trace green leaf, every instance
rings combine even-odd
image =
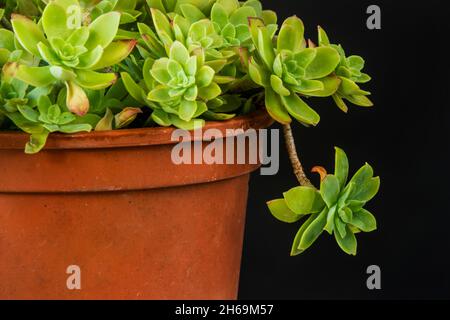
[[[296,94],[293,92],[288,96],[281,96],[281,99],[286,109],[292,117],[303,123],[308,125],[312,125],[316,126],[320,121],[320,116],[310,107]]]
[[[267,202],[268,207],[273,216],[277,219],[282,222],[289,223],[293,223],[299,221],[302,217],[304,215],[300,215],[293,212],[287,205],[285,200],[283,199],[278,199],[271,201]]]
[[[221,28],[224,28],[228,23],[228,15],[226,11],[222,5],[216,2],[213,6],[211,12],[211,21],[218,24]]]
[[[146,102],[144,98],[145,94],[145,92],[142,87],[139,86],[132,78],[128,73],[122,71],[121,76],[124,85],[128,92],[134,99],[142,104],[146,104]]]
[[[327,175],[323,181],[321,182],[320,193],[321,194],[324,201],[328,207],[329,208],[333,207],[336,203],[337,203],[340,191],[340,183],[337,177],[333,175]]]
[[[189,20],[192,23],[206,18],[206,17],[198,8],[191,4],[187,3],[186,4],[182,4],[180,5],[180,9],[183,14],[183,16]]]
[[[198,72],[196,76],[196,82],[198,87],[200,88],[210,86],[214,78],[215,73],[213,69],[211,67],[207,66],[202,66]]]
[[[328,46],[330,45],[330,41],[328,36],[324,29],[319,26],[318,29],[319,46]]]
[[[205,121],[202,119],[193,119],[190,121],[185,121],[181,120],[178,116],[171,114],[169,114],[170,122],[175,126],[178,128],[189,131],[193,130],[197,130],[201,128],[205,125]]]
[[[271,70],[273,66],[275,58],[275,55],[273,46],[272,41],[266,28],[265,27],[263,28],[259,28],[258,31],[258,44],[257,46],[259,54],[265,65],[269,70]]]
[[[340,57],[338,52],[334,49],[330,47],[319,47],[315,48],[316,54],[314,58],[310,64],[306,67],[305,74],[305,79],[318,79],[323,78],[331,74],[335,70],[338,65],[340,61]]]
[[[315,213],[317,214],[312,214],[303,224],[298,231],[294,239],[291,251],[291,256],[295,256],[300,254],[304,252],[304,250],[300,249],[300,243],[306,230],[311,224],[319,215],[319,213]]]
[[[49,40],[56,38],[66,39],[72,34],[73,30],[79,28],[81,20],[81,16],[77,11],[70,14],[78,14],[79,16],[72,19],[68,22],[66,10],[62,7],[54,2],[51,2],[46,6],[41,19],[43,29]]]
[[[319,215],[308,227],[305,231],[302,237],[300,242],[299,249],[304,251],[310,247],[318,238],[322,233],[326,225],[327,221],[327,217],[328,209],[325,208]]]
[[[91,67],[92,70],[97,70],[101,69],[118,64],[126,58],[133,50],[136,44],[136,40],[130,40],[128,41],[119,41],[113,42],[104,49],[101,57],[96,64]]]
[[[306,92],[299,90],[299,93],[305,94],[305,95],[313,97],[328,97],[334,95],[337,91],[341,83],[341,81],[338,76],[333,75],[331,75],[324,78],[316,80],[308,80],[311,81],[319,81],[323,84],[323,89],[315,91],[310,91]]]
[[[60,126],[59,130],[60,132],[69,134],[73,133],[84,132],[88,132],[92,131],[92,126],[89,124],[67,124],[69,125],[64,125]]]
[[[17,70],[15,76],[22,81],[26,83],[35,87],[45,87],[50,85],[54,83],[55,79],[52,75],[50,71],[50,66],[42,67],[31,67],[24,65],[20,65]]]
[[[335,227],[335,223],[334,223],[337,210],[337,206],[334,206],[328,211],[327,216],[327,222],[325,228],[324,226],[324,230],[328,232],[331,235],[333,232]]]
[[[47,130],[43,129],[42,132],[38,133],[33,133],[30,137],[30,141],[26,144],[25,149],[25,153],[28,154],[35,154],[42,150],[46,143],[49,133]]]
[[[76,76],[75,82],[82,87],[88,89],[96,90],[100,90],[108,87],[115,83],[117,79],[117,75],[113,73],[101,73],[89,70],[76,70]]]
[[[95,70],[100,68],[95,68],[94,66],[99,63],[100,59],[105,56],[103,47],[99,45],[95,48],[79,56],[79,62],[77,66],[78,69],[91,69]]]
[[[278,36],[277,45],[278,51],[285,50],[296,52],[302,49],[302,46],[304,42],[304,25],[301,19],[295,16],[294,16],[285,20],[281,28]]]
[[[28,106],[24,105],[19,105],[17,108],[22,115],[23,117],[32,122],[38,122],[39,115],[37,111],[32,108]]]
[[[189,121],[191,120],[196,112],[197,108],[197,104],[195,101],[191,101],[185,100],[183,99],[180,104],[179,115],[180,119],[181,119],[188,122]]]
[[[273,74],[272,74],[270,78],[270,81],[272,89],[278,94],[282,96],[288,96],[292,93],[284,86],[282,79],[277,76]]]
[[[292,211],[298,215],[302,215],[307,214],[321,212],[325,205],[319,192],[315,188],[303,186],[301,186],[292,189],[284,193],[284,197],[286,204]]]
[[[168,114],[162,110],[160,109],[156,109],[158,110],[154,110],[151,116],[151,117],[158,125],[166,127],[173,125]]]
[[[255,61],[253,57],[252,57],[249,64],[249,74],[251,79],[257,84],[265,88],[270,86],[270,75],[267,70],[259,66]]]
[[[271,117],[278,122],[284,124],[288,124],[292,122],[292,120],[284,105],[281,103],[280,96],[275,93],[272,88],[266,88],[265,93],[265,105],[268,112]]]
[[[335,147],[335,170],[334,174],[337,178],[339,180],[340,188],[342,189],[344,188],[347,181],[349,169],[349,164],[347,156],[343,150],[337,147]]]
[[[99,45],[105,48],[113,41],[117,33],[120,21],[120,13],[116,12],[110,12],[100,16],[92,22],[89,26],[89,37],[85,45],[85,48],[92,49]]]
[[[248,19],[249,17],[253,17],[257,16],[255,11],[252,7],[248,6],[244,6],[236,10],[229,16],[229,22],[235,26],[242,25],[244,25],[248,23]]]
[[[175,41],[172,45],[170,49],[169,58],[174,60],[178,62],[182,65],[185,65],[190,57],[190,55],[188,51],[184,45],[180,42],[179,41]]]
[[[364,209],[362,209],[358,211],[353,213],[353,218],[352,216],[351,224],[359,229],[364,232],[371,232],[377,229],[377,223],[375,217],[368,211]]]
[[[198,96],[200,96],[203,100],[208,101],[213,99],[217,97],[222,93],[221,89],[216,83],[212,82],[209,86],[201,88],[198,89]]]
[[[351,209],[347,207],[345,207],[343,208],[338,210],[339,217],[340,217],[343,222],[347,224],[351,222],[352,221],[353,213]]]
[[[356,187],[350,196],[352,200],[355,200],[367,202],[374,198],[377,193],[378,193],[380,186],[380,179],[379,177],[375,177],[368,180],[361,184]]]
[[[346,253],[350,255],[354,255],[355,256],[357,252],[357,242],[355,236],[349,227],[347,225],[346,230],[346,235],[342,238],[339,232],[335,232],[334,234],[337,242],[341,249]]]
[[[37,24],[36,24],[31,20],[24,16],[16,14],[12,14],[11,19],[11,23],[13,27],[15,35],[22,47],[35,56],[40,57],[40,54],[37,46],[39,42],[43,42],[44,44],[48,44],[44,34]]]

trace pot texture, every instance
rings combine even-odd
[[[171,139],[173,128],[151,128],[69,135],[52,134],[45,149],[36,155],[25,155],[23,151],[27,136],[19,133],[0,132],[0,299],[235,299],[237,294],[247,197],[249,174],[258,168],[260,164],[191,164],[175,165],[170,157],[175,143]],[[226,129],[267,128],[272,122],[265,112],[260,111],[250,116],[242,117],[226,122],[210,122],[205,129],[214,128],[225,133]],[[205,141],[201,141],[202,150],[209,144]]]

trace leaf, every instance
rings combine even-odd
[[[198,72],[196,76],[196,82],[198,87],[200,88],[210,86],[214,78],[215,73],[213,69],[211,67],[207,66],[202,66]]]
[[[20,65],[17,70],[15,77],[26,83],[35,87],[45,87],[50,85],[54,83],[55,79],[52,75],[50,71],[50,66],[42,67],[31,67],[24,65]]]
[[[310,64],[306,67],[305,74],[305,79],[318,79],[323,78],[331,74],[335,70],[338,65],[340,61],[340,57],[338,52],[334,49],[330,47],[319,47],[314,50],[316,50],[316,54],[314,58]]]
[[[283,194],[287,205],[295,214],[300,215],[321,212],[325,205],[319,192],[315,188],[302,186],[291,189]]]
[[[333,207],[336,203],[337,203],[340,191],[340,186],[339,181],[337,177],[333,175],[327,175],[323,181],[321,182],[320,193],[321,194],[324,201],[328,207],[329,208]]]
[[[190,55],[188,51],[184,45],[180,42],[179,41],[175,41],[172,45],[170,49],[169,58],[178,62],[182,65],[185,65],[190,57]]]
[[[169,88],[162,85],[156,87],[151,91],[150,91],[147,97],[150,100],[156,102],[166,102],[172,100],[172,98],[169,93],[170,89]]]
[[[165,45],[169,45],[171,44],[169,40],[173,38],[173,34],[169,19],[160,11],[158,9],[152,8],[150,9],[154,25],[157,33],[160,39]]]
[[[256,15],[255,9],[249,6],[244,6],[240,8],[239,8],[232,13],[229,17],[229,20],[232,25],[236,26],[240,25],[244,25],[248,23],[248,18],[251,17],[255,17]]]
[[[71,81],[65,82],[67,90],[66,104],[70,112],[71,112],[79,116],[83,116],[88,113],[89,107],[89,101],[84,91],[78,85]]]
[[[358,106],[365,107],[371,107],[373,106],[373,102],[370,99],[363,95],[352,95],[350,96],[346,96],[345,98],[352,103]]]
[[[202,119],[192,119],[192,120],[188,122],[182,120],[177,116],[169,113],[169,117],[172,124],[178,128],[189,131],[201,129],[205,124],[205,121]]]
[[[272,89],[278,94],[282,96],[288,96],[292,93],[284,86],[282,79],[277,76],[273,74],[272,74],[270,78],[270,81]]]
[[[295,16],[294,16],[285,20],[280,30],[277,41],[277,47],[279,52],[282,50],[286,50],[294,52],[301,50],[304,40],[304,25],[301,19]]]
[[[345,207],[343,208],[338,210],[339,217],[340,217],[343,222],[347,224],[351,222],[352,221],[353,213],[351,209],[347,207]]]
[[[78,14],[78,17],[74,17],[70,22],[67,18],[67,13],[65,9],[53,1],[46,6],[41,19],[43,29],[49,40],[56,38],[67,39],[72,33],[76,29],[80,27],[81,17],[79,13]],[[76,11],[70,14],[77,14]]]
[[[22,47],[26,49],[29,52],[37,57],[41,57],[39,51],[37,48],[38,43],[42,42],[47,45],[48,43],[41,29],[31,20],[24,16],[17,14],[11,14],[11,23],[14,30],[14,33]]]
[[[213,6],[211,12],[211,21],[218,24],[221,28],[224,28],[228,23],[228,14],[222,5],[216,2]]]
[[[327,218],[327,222],[325,228],[324,226],[324,230],[328,232],[331,235],[333,232],[335,227],[335,223],[334,223],[337,210],[337,206],[333,206],[329,211],[328,209]]]
[[[346,113],[348,112],[348,108],[346,104],[341,97],[337,94],[333,94],[332,97],[336,104],[342,111]]]
[[[17,108],[24,118],[32,122],[38,122],[39,115],[37,111],[32,108],[28,106],[24,105],[19,105]]]
[[[288,124],[292,122],[292,120],[284,105],[282,103],[279,96],[270,88],[266,88],[265,93],[265,105],[268,112],[271,117],[278,122],[284,124]]]
[[[130,107],[125,107],[120,113],[116,114],[114,118],[115,122],[115,128],[118,129],[126,127],[134,121],[139,113],[142,113],[142,110],[140,108]]]
[[[359,229],[364,232],[371,232],[377,229],[377,225],[376,218],[368,211],[364,209],[362,209],[358,211],[353,213],[353,218],[352,216],[351,224]]]
[[[310,247],[318,238],[322,233],[326,225],[327,221],[327,217],[328,209],[325,208],[319,215],[308,227],[305,231],[302,237],[300,242],[299,249],[304,251]]]
[[[310,107],[296,94],[293,92],[288,96],[281,96],[281,99],[286,109],[292,117],[303,123],[316,126],[320,121],[320,116]]]
[[[137,84],[136,83],[128,73],[124,72],[121,73],[121,78],[126,89],[131,96],[137,101],[142,104],[146,104],[146,102],[144,98],[145,94],[145,93],[142,87],[141,87]]]
[[[258,42],[257,49],[258,47],[258,52],[266,67],[270,70],[272,69],[275,58],[275,55],[273,46],[272,41],[266,28],[264,27],[263,27],[258,29]]]
[[[298,231],[294,239],[291,251],[291,256],[295,256],[300,254],[304,252],[304,250],[300,249],[300,242],[305,232],[305,231],[311,224],[319,215],[319,213],[315,213],[317,214],[312,214],[303,224]]]
[[[346,229],[346,233],[345,237],[341,237],[340,233],[336,232],[334,233],[335,237],[336,240],[341,249],[346,253],[350,255],[354,255],[355,256],[357,252],[357,242],[355,236],[349,227],[347,225]]]
[[[263,68],[259,66],[256,62],[253,57],[252,57],[249,64],[249,74],[251,79],[257,84],[263,87],[269,87],[270,85],[270,80],[269,73]]]
[[[117,79],[117,75],[113,73],[101,73],[89,70],[76,70],[76,76],[75,82],[82,87],[87,89],[98,90],[104,89],[110,86],[115,83]]]
[[[72,133],[85,132],[89,132],[92,130],[92,126],[89,124],[70,124],[66,125],[63,125],[59,127],[59,131],[63,133],[71,134]]]
[[[355,200],[367,202],[374,198],[377,193],[378,193],[380,186],[380,179],[379,177],[375,177],[370,179],[362,184],[357,186],[354,190],[350,196],[352,200]]]
[[[25,153],[28,154],[35,154],[42,150],[46,143],[49,133],[47,130],[43,129],[42,132],[38,133],[33,133],[30,137],[30,141],[26,144],[25,149]]]
[[[198,8],[191,4],[187,3],[186,4],[182,4],[180,5],[180,9],[183,14],[183,16],[189,20],[192,23],[206,18],[206,17]]]
[[[213,99],[219,96],[222,92],[221,88],[216,83],[212,82],[209,86],[201,88],[198,89],[198,96],[202,98],[203,100],[208,101]]]
[[[118,64],[126,58],[133,50],[137,42],[136,40],[131,40],[127,41],[119,41],[113,42],[104,49],[103,54],[100,59],[96,64],[91,67],[92,70],[97,70],[101,69]]]
[[[165,127],[171,126],[172,124],[168,114],[162,110],[158,109],[156,110],[154,110],[151,116],[152,119],[159,125]]]
[[[112,112],[108,107],[104,116],[97,124],[95,128],[95,131],[108,131],[113,129],[114,114]]]
[[[319,26],[318,27],[318,32],[319,46],[328,46],[330,45],[330,41],[328,36],[324,29]]]
[[[191,101],[185,100],[183,99],[180,104],[179,112],[179,116],[181,120],[187,121],[187,122],[191,120],[196,112],[197,108],[197,104],[195,101]]]
[[[302,217],[304,215],[300,215],[295,213],[291,210],[289,208],[286,203],[287,202],[283,199],[278,199],[267,202],[267,205],[272,215],[277,219],[282,222],[289,223],[293,223],[299,221]]]
[[[209,111],[204,111],[206,112],[202,113],[202,117],[207,120],[216,121],[224,121],[229,120],[235,117],[236,115],[237,114],[220,113]]]
[[[117,33],[120,21],[120,13],[116,12],[110,12],[100,16],[92,22],[89,26],[89,37],[85,45],[86,48],[91,49],[95,48],[96,46],[100,45],[104,48],[108,47],[115,37]]]
[[[104,55],[104,51],[103,47],[99,45],[95,48],[79,56],[79,62],[77,66],[78,69],[91,69],[95,70],[100,68],[94,68],[94,65],[96,65]]]
[[[337,91],[341,83],[341,82],[340,78],[334,75],[331,75],[321,79],[315,80],[313,81],[319,81],[323,84],[323,89],[315,91],[304,92],[300,91],[298,92],[313,97],[328,97],[334,95]]]
[[[340,188],[342,189],[344,188],[347,181],[349,169],[349,164],[347,156],[343,150],[337,147],[335,147],[335,170],[334,174],[337,178],[339,180]]]

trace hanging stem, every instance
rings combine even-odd
[[[301,186],[315,187],[307,177],[305,173],[302,165],[298,156],[292,131],[290,124],[284,124],[283,127],[284,136],[286,144],[287,149],[294,173]]]

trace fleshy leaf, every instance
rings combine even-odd
[[[325,205],[319,192],[315,188],[309,187],[301,186],[292,189],[284,193],[284,198],[288,207],[297,215],[301,215],[320,212]]]

